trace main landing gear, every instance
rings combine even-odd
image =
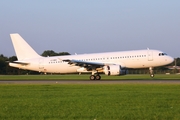
[[[150,77],[153,78],[155,76],[153,70],[153,68],[151,66],[149,69],[150,73]]]
[[[91,75],[90,78],[90,80],[100,80],[101,78],[102,77],[98,74],[94,74],[96,75]]]

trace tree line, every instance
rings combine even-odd
[[[26,73],[31,74],[41,74],[38,72],[32,71],[19,69],[17,68],[10,67],[8,64],[10,63],[8,62],[12,62],[17,60],[17,57],[15,56],[7,57],[2,54],[0,54],[0,75],[19,75],[28,74]],[[156,75],[158,73],[162,74],[160,73],[175,73],[180,72],[179,70],[173,69],[168,69],[167,66],[160,66],[162,67],[156,67],[154,71],[155,71]],[[60,53],[55,52],[52,50],[48,50],[44,51],[41,55],[45,57],[54,56],[70,55],[70,53],[66,52],[58,52]],[[128,69],[128,73],[133,74],[148,74],[149,72],[148,68],[146,69]],[[176,58],[176,65],[179,66],[180,66],[180,58]],[[175,65],[175,61],[169,65],[168,66],[173,66]]]

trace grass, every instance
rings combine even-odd
[[[10,85],[0,84],[0,119],[12,119],[16,120],[25,119],[57,119],[70,120],[74,119],[91,120],[102,120],[106,119],[121,120],[137,119],[158,120],[171,119],[180,120],[180,115],[179,113],[180,109],[180,85],[170,84],[172,85],[164,84],[129,84],[107,85],[103,84],[85,85],[72,84],[64,85],[14,85]]]
[[[91,75],[79,75],[73,74],[75,75],[71,75],[67,74],[69,75],[0,75],[0,80],[89,80],[89,76]],[[117,76],[112,76],[100,75],[102,76],[102,80],[152,80],[150,79],[159,80],[163,79],[168,80],[180,80],[180,75],[174,74],[167,75],[163,74],[156,74],[154,78],[150,78],[150,76],[146,74],[141,74],[137,75],[133,75]]]

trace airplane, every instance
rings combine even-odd
[[[18,33],[13,33],[15,34],[10,34],[10,35],[18,60],[13,62],[9,63],[10,66],[15,67],[21,69],[36,71],[45,73],[91,73],[90,78],[90,80],[100,80],[101,78],[100,73],[105,73],[105,75],[124,75],[127,73],[127,69],[130,68],[149,68],[150,73],[150,77],[154,77],[153,67],[163,66],[171,63],[175,60],[172,57],[161,51],[157,50],[153,50],[148,48],[143,50],[135,50],[125,51],[111,52],[97,53],[87,54],[69,55],[63,56],[43,57],[38,54],[37,53]]]

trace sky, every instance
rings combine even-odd
[[[14,33],[19,33],[32,47],[37,53],[41,54],[46,50],[52,50],[56,52],[68,52],[71,54],[78,54],[104,52],[123,51],[130,50],[147,49],[147,48],[160,50],[173,57],[180,57],[180,0],[0,0],[0,54],[2,54],[9,57],[15,55],[14,49],[10,38],[9,34]]]

